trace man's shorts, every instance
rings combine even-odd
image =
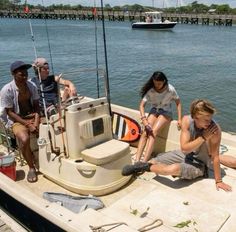
[[[14,134],[15,135],[16,135],[20,132],[24,131],[28,132],[28,129],[22,124],[18,122],[15,122],[12,126],[12,130]]]
[[[178,163],[180,164],[181,172],[180,176],[179,177],[183,179],[194,179],[198,177],[204,176],[205,171],[205,167],[206,168],[204,164],[195,160],[192,160],[187,157],[190,155],[185,155],[184,153],[179,150],[173,150],[175,151],[171,151],[158,154],[157,157],[156,157],[151,160],[155,162],[153,163],[161,163],[169,165]]]

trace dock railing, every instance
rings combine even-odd
[[[22,10],[0,10],[0,18],[26,18],[28,17],[32,19],[51,19],[82,20],[94,20],[95,16],[92,10],[60,10],[42,11],[38,9],[33,9],[27,14]],[[229,14],[222,15],[205,13],[205,14],[201,13],[197,14],[169,13],[162,13],[162,21],[167,19],[171,21],[175,21],[179,23],[186,24],[191,24],[214,25],[220,25],[231,26],[236,23],[236,15],[227,15]],[[108,10],[104,12],[105,20],[122,22],[123,21],[145,21],[145,13],[141,11],[116,11]],[[97,10],[96,15],[97,19],[100,20],[102,19],[102,12],[99,10]]]

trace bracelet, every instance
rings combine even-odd
[[[204,135],[201,135],[201,136],[204,140],[205,142],[206,140],[206,139]]]
[[[222,182],[221,178],[220,180],[216,180],[215,182],[216,184],[221,183],[222,183]]]
[[[142,116],[141,119],[141,120],[146,119],[146,116]]]

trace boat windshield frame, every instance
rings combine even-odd
[[[162,15],[161,17],[162,12],[158,11],[154,11],[156,12],[145,12],[145,20],[147,23],[154,22],[162,22]]]

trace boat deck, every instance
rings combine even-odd
[[[192,181],[187,181],[172,177],[156,176],[152,173],[146,173],[132,179],[126,186],[112,194],[100,197],[105,205],[104,209],[97,211],[90,209],[76,215],[67,212],[67,216],[73,221],[78,223],[77,226],[81,231],[91,231],[90,226],[97,226],[104,224],[118,222],[122,223],[111,231],[136,231],[146,225],[154,223],[154,228],[148,231],[174,232],[172,231],[186,231],[229,232],[234,231],[236,226],[236,170],[222,166],[223,180],[234,188],[232,192],[225,192],[222,190],[216,191],[212,170],[208,179],[199,179]],[[56,192],[75,195],[67,190],[53,183],[40,174],[39,179],[37,183],[30,183],[26,182],[27,166],[17,166],[17,184],[24,189],[28,190],[33,194],[28,197],[36,196],[45,201],[42,197],[43,192]],[[132,148],[132,154],[136,151]]]

